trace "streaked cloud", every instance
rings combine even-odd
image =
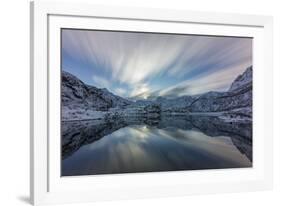
[[[175,96],[190,95],[200,94],[209,91],[223,91],[227,90],[230,86],[230,85],[238,75],[236,74],[240,74],[244,72],[248,65],[249,64],[239,64],[239,66],[235,66],[229,67],[219,71],[209,74],[207,74],[190,79],[182,82],[177,85],[168,88],[160,91],[158,95],[159,96],[171,96],[174,94]]]
[[[95,75],[91,78],[93,79],[93,83],[98,87],[102,87],[109,88],[111,87],[110,82],[106,79],[102,77]]]
[[[115,88],[114,90],[115,94],[119,95],[120,96],[124,96],[122,95],[126,94],[126,90],[122,88]]]
[[[252,64],[252,39],[248,38],[214,37],[208,36],[174,35],[144,33],[122,32],[90,31],[84,30],[63,30],[62,41],[62,49],[65,67],[71,68],[79,78],[86,81],[89,75],[93,77],[87,82],[98,87],[105,87],[119,95],[131,97],[148,98],[155,95],[170,96],[177,96],[202,93],[213,90],[220,91],[228,89],[232,81],[248,67]],[[80,72],[76,70],[85,71]]]

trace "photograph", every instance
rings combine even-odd
[[[252,141],[253,143],[252,121],[253,99],[252,95],[253,79],[253,37],[237,36],[221,36],[181,33],[165,33],[137,31],[99,30],[65,28],[61,28],[60,33],[61,93],[61,158],[61,176],[100,175],[157,172],[188,171],[212,169],[225,169],[252,168],[253,162]]]

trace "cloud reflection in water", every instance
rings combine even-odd
[[[232,142],[231,138],[225,135],[213,137],[209,136],[200,131],[192,130],[186,130],[173,127],[160,128],[143,124],[138,125],[130,125],[117,130],[90,144],[84,145],[77,151],[70,156],[63,160],[62,175],[79,175],[102,174],[118,173],[139,172],[163,171],[182,170],[232,168],[251,167],[252,164],[246,155],[242,154]]]

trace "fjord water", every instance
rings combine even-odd
[[[176,171],[181,170],[216,169],[229,168],[243,168],[252,166],[252,127],[251,123],[247,122],[240,123],[226,122],[217,117],[207,117],[195,116],[188,118],[187,117],[165,117],[160,120],[136,119],[117,120],[110,122],[106,122],[99,120],[62,122],[62,165],[61,176],[107,174],[141,172]]]

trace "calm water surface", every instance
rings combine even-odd
[[[62,176],[103,174],[122,173],[168,171],[208,169],[235,168],[252,167],[252,127],[251,123],[236,124],[223,122],[219,119],[215,117],[196,117],[190,118],[176,117],[168,117],[156,121],[129,119],[131,120],[117,120],[113,122],[89,121],[62,122]]]

